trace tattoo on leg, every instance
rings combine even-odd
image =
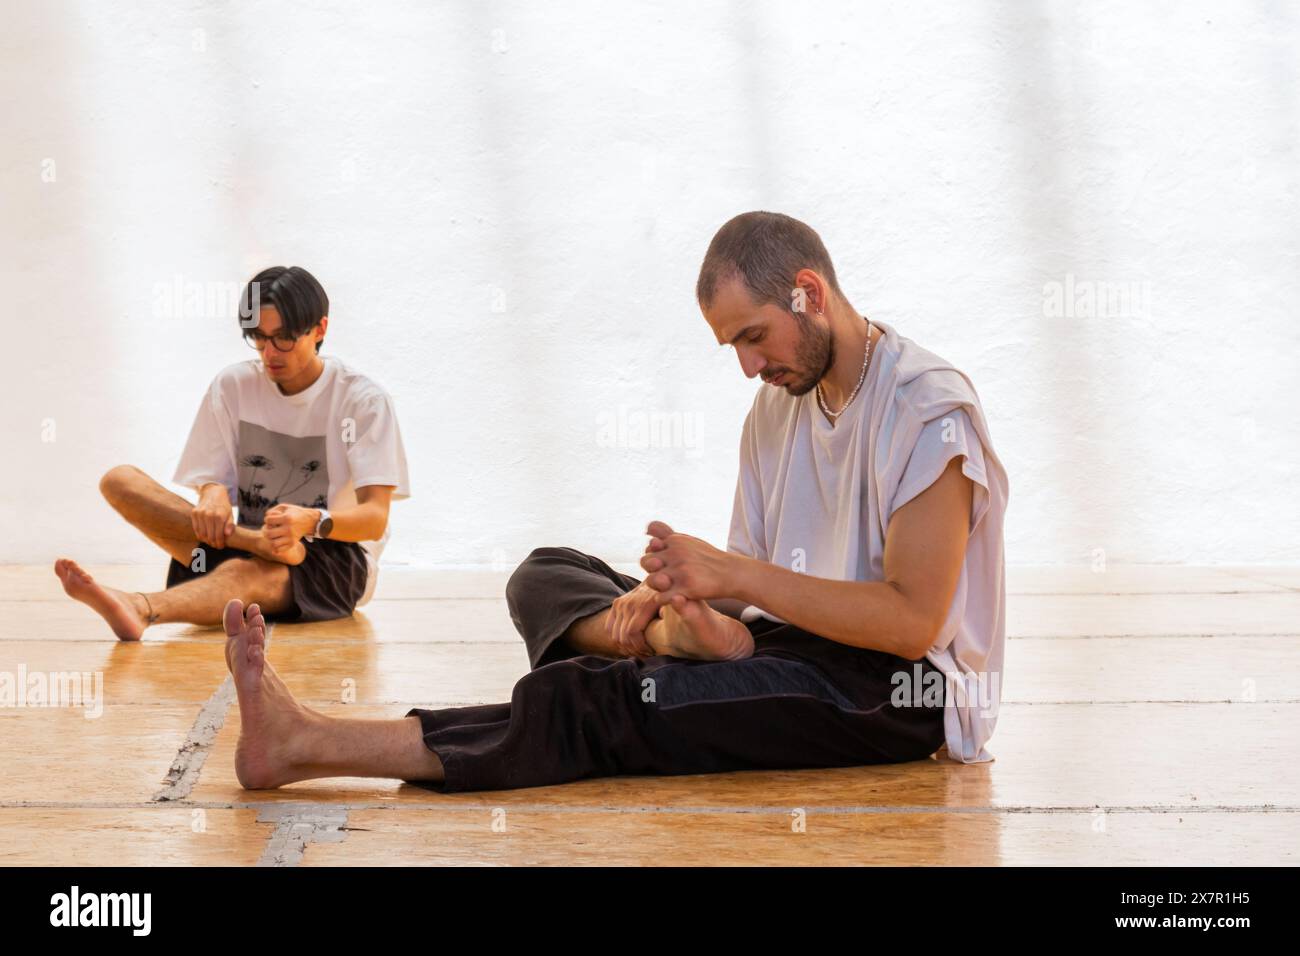
[[[145,619],[146,626],[152,625],[158,621],[158,615],[152,611],[152,608],[147,595],[142,592],[136,592],[143,598],[146,604],[147,612]]]

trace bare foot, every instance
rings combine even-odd
[[[235,757],[235,772],[241,786],[249,790],[274,789],[284,784],[307,778],[304,742],[315,727],[316,715],[298,703],[267,661],[265,655],[265,622],[257,604],[250,605],[245,613],[241,600],[233,599],[224,607],[223,622],[227,638],[225,649],[227,665],[233,676],[238,698],[241,727]]]
[[[720,613],[703,601],[687,599],[679,595],[672,602],[661,607],[659,619],[662,623],[661,640],[670,656],[704,660],[732,660],[746,658],[754,653],[754,643],[752,635],[745,623]]]
[[[94,581],[91,575],[70,559],[60,559],[55,562],[54,571],[60,579],[66,593],[71,597],[87,605],[105,620],[119,639],[130,641],[139,640],[147,624],[145,616],[143,599],[136,595],[103,586]]]
[[[278,552],[273,549],[271,542],[262,528],[251,528],[239,526],[229,542],[229,546],[241,548],[266,560],[292,565],[300,564],[305,560],[306,552],[304,541],[298,540],[290,547]]]
[[[292,546],[280,551],[273,551],[268,542],[264,556],[268,560],[279,562],[288,565],[299,565],[305,560],[306,554],[305,544],[302,540],[298,540]]]

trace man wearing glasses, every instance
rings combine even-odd
[[[105,474],[99,486],[112,507],[172,557],[164,591],[134,594],[102,586],[73,561],[61,558],[54,566],[67,594],[97,611],[121,640],[138,640],[149,625],[171,621],[213,626],[232,595],[258,604],[266,615],[283,620],[310,621],[345,617],[374,594],[379,556],[387,540],[390,501],[409,496],[406,459],[392,400],[383,388],[331,356],[319,355],[328,326],[328,299],[319,282],[303,268],[276,266],[258,273],[243,290],[240,307],[242,335],[260,357],[228,366],[216,376],[202,401],[172,481],[197,491],[197,505],[175,495],[136,467],[119,465]]]

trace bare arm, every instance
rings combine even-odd
[[[386,531],[393,486],[370,485],[355,489],[358,505],[329,512],[334,523],[328,539],[347,542],[378,540]],[[276,551],[285,550],[305,536],[313,534],[320,519],[320,510],[292,505],[278,505],[267,512],[264,528]]]
[[[357,506],[330,513],[334,523],[329,538],[333,540],[358,542],[376,540],[382,537],[387,527],[393,486],[370,485],[356,489]],[[320,512],[314,512],[318,520]]]
[[[938,636],[956,589],[967,544],[973,490],[971,480],[963,474],[957,457],[931,486],[894,513],[886,534],[883,582],[836,581],[797,573],[770,563],[719,550],[696,538],[677,534],[658,521],[651,525],[652,542],[640,564],[650,573],[646,579],[666,603],[675,593],[708,600],[729,598],[756,605],[802,629],[840,643],[885,651],[912,660],[921,658]]]

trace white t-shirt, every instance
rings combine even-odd
[[[266,374],[259,359],[244,360],[222,370],[213,381],[201,403],[172,481],[196,489],[213,481],[227,486],[241,526],[261,527],[266,510],[279,502],[334,511],[356,505],[355,488],[371,485],[394,486],[393,500],[410,497],[407,464],[392,399],[383,388],[332,356],[322,356],[324,368],[318,379],[304,391],[286,396]],[[369,568],[366,591],[358,604],[365,604],[374,593],[379,557],[390,535],[387,528],[380,540],[362,542]]]
[[[955,595],[940,635],[925,656],[946,675],[948,699],[945,710],[945,735],[949,756],[970,764],[994,759],[984,746],[993,733],[1001,692],[1005,631],[1003,523],[1009,489],[1006,473],[996,455],[974,386],[964,374],[882,322],[872,322],[882,330],[863,389],[833,427],[819,409],[815,390],[797,398],[779,387],[761,386],[744,424],[728,550],[825,579],[882,581],[885,535],[893,512],[933,484],[953,457],[962,457],[962,471],[974,482],[970,535]],[[741,619],[778,618],[758,608],[748,608]]]

